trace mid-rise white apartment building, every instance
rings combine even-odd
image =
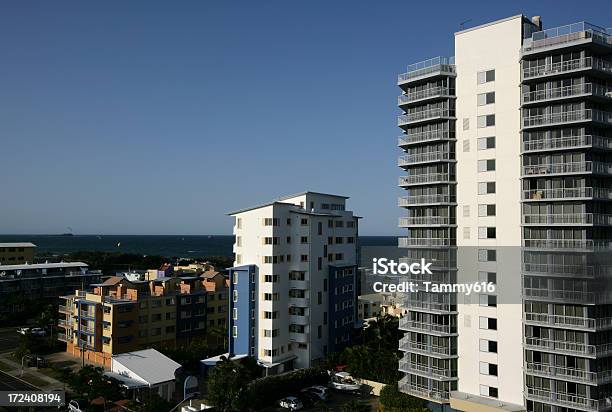
[[[357,252],[358,218],[345,208],[347,197],[311,192],[284,197],[266,204],[229,213],[235,217],[234,267],[230,268],[230,305],[229,356],[249,355],[254,358],[271,373],[278,373],[295,368],[311,367],[323,359],[328,352],[339,350],[350,342],[357,320]]]
[[[404,151],[398,162],[405,173],[398,183],[408,191],[398,204],[407,210],[399,225],[407,229],[407,236],[399,239],[408,261],[424,258],[434,261],[434,274],[427,278],[415,276],[410,280],[461,283],[484,281],[495,283],[497,292],[472,296],[420,292],[407,297],[408,314],[399,324],[405,334],[399,345],[404,354],[398,368],[406,374],[399,384],[401,391],[427,399],[443,410],[564,412],[612,410],[612,300],[608,284],[609,266],[600,262],[612,249],[612,31],[583,22],[543,31],[541,19],[518,15],[455,33],[455,57],[439,57],[412,65],[397,80],[402,93],[397,102],[403,112],[397,123],[403,131],[398,144]]]

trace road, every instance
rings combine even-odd
[[[40,389],[24,381],[18,379],[1,371],[0,372],[0,391],[11,391],[20,390],[39,391]]]
[[[15,349],[19,345],[20,339],[20,335],[16,331],[18,327],[10,327],[8,328],[4,328],[0,329],[0,352],[7,352]]]

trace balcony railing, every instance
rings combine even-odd
[[[400,136],[398,139],[398,146],[404,146],[414,144],[427,142],[441,140],[450,140],[451,136],[449,132],[445,130],[433,130],[417,133],[412,133]]]
[[[558,264],[536,263],[523,263],[523,272],[529,273],[564,276],[569,276],[594,277],[594,270],[592,266],[584,265]]]
[[[398,126],[409,124],[415,122],[437,118],[442,117],[454,117],[456,111],[446,108],[434,108],[430,109],[408,113],[407,114],[398,116]]]
[[[587,383],[598,383],[598,378],[597,373],[583,370],[558,366],[529,362],[525,363],[525,371],[528,373],[552,378],[556,378]]]
[[[611,124],[612,122],[612,113],[590,109],[584,109],[580,110],[554,113],[548,113],[540,115],[528,116],[523,117],[523,127],[525,128],[575,122],[586,121],[594,121]]]
[[[580,22],[545,30],[533,33],[531,39],[525,39],[523,49],[524,53],[544,48],[556,46],[564,46],[568,43],[579,42],[590,39],[594,42],[612,47],[612,36],[606,29],[584,22]]]
[[[447,302],[432,302],[420,300],[412,299],[408,299],[403,303],[411,309],[420,310],[420,311],[441,313],[456,312],[456,305],[451,304]]]
[[[599,411],[599,401],[572,394],[557,392],[553,392],[546,390],[527,387],[526,392],[527,396],[529,399],[547,402],[567,406],[574,408],[585,409],[589,411]]]
[[[577,84],[573,85],[534,91],[525,93],[523,95],[523,103],[534,103],[542,101],[567,98],[583,95],[593,95],[603,97],[612,97],[612,93],[604,87],[600,85],[591,83],[585,83],[581,84]]]
[[[523,152],[562,149],[569,149],[587,147],[592,147],[604,149],[612,149],[612,139],[606,137],[587,135],[579,135],[575,136],[569,136],[557,138],[533,140],[523,141]]]
[[[406,373],[415,373],[436,378],[451,378],[456,377],[456,371],[453,371],[449,368],[442,368],[434,366],[425,365],[417,363],[400,360],[399,365],[399,370]]]
[[[401,392],[419,397],[422,397],[440,401],[448,400],[450,395],[448,391],[439,390],[432,388],[428,388],[420,385],[414,384],[408,382],[403,378],[399,383],[398,387]]]
[[[523,215],[523,224],[544,225],[583,225],[581,224],[590,225],[612,225],[612,215],[608,214],[576,213],[573,214],[527,214]]]
[[[523,288],[524,295],[529,298],[534,298],[538,300],[545,300],[567,302],[575,302],[588,304],[603,303],[609,303],[612,299],[610,293],[604,291],[598,292],[584,291],[580,291],[557,289],[531,288]]]
[[[442,73],[454,74],[456,71],[454,63],[454,57],[444,57],[440,56],[425,61],[409,65],[407,72],[399,75],[398,78],[398,84],[402,84],[414,80],[430,76],[435,74]]]
[[[553,200],[557,199],[561,200],[568,199],[585,198],[608,199],[612,200],[612,189],[585,187],[579,187],[575,188],[566,188],[544,189],[523,190],[523,200]]]
[[[398,206],[402,207],[409,206],[417,206],[423,204],[451,203],[455,202],[455,195],[439,194],[433,194],[429,195],[411,195],[398,198]]]
[[[412,352],[417,352],[430,355],[435,357],[437,355],[447,357],[454,356],[451,350],[450,346],[445,346],[433,345],[420,342],[416,342],[402,339],[400,342],[399,348],[403,351]]]
[[[458,332],[456,326],[438,324],[427,322],[422,322],[414,320],[401,320],[400,323],[400,329],[408,331],[413,330],[418,330],[418,331],[435,333],[444,334],[453,334]]]
[[[556,249],[571,249],[594,250],[607,250],[612,249],[612,242],[599,240],[579,239],[524,239],[524,247],[529,248]]]
[[[523,176],[540,175],[565,174],[580,173],[612,174],[612,164],[599,162],[587,161],[582,162],[577,162],[557,163],[543,164],[523,165]]]
[[[525,337],[525,346],[538,349],[545,349],[565,353],[592,356],[596,356],[596,347],[593,345],[589,345],[582,343],[562,341],[530,337]]]
[[[409,92],[405,94],[398,96],[398,105],[407,104],[412,102],[430,98],[447,96],[446,97],[450,96],[454,94],[454,90],[447,87],[439,86],[431,87],[413,92]]]
[[[399,157],[398,162],[398,166],[405,166],[416,163],[433,162],[438,161],[442,161],[451,159],[451,155],[455,155],[447,151],[435,151],[433,152],[429,152],[413,154],[407,154]]]
[[[413,247],[418,246],[430,246],[435,247],[450,246],[455,243],[451,239],[445,238],[398,238],[398,247],[403,248]]]
[[[420,226],[426,226],[449,225],[454,225],[456,222],[454,217],[440,216],[416,216],[412,217],[401,217],[399,220],[399,227]]]
[[[591,69],[612,73],[612,63],[598,58],[588,57],[583,58],[548,64],[523,68],[523,79],[527,80],[536,77],[547,76],[561,74],[578,70]]]
[[[422,184],[433,183],[438,183],[451,182],[455,180],[447,173],[425,173],[423,174],[417,174],[406,176],[401,176],[399,179],[399,185],[401,186]]]
[[[612,318],[609,317],[605,318],[590,318],[573,316],[555,315],[544,313],[525,312],[525,321],[529,323],[542,325],[543,326],[554,326],[567,328],[571,328],[595,330],[595,329],[600,330],[609,329],[612,325]]]

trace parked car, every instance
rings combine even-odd
[[[313,394],[318,397],[319,400],[323,400],[324,401],[328,399],[329,395],[329,393],[328,388],[322,386],[317,385],[313,386],[312,386],[302,389],[302,391],[300,392]]]
[[[22,334],[20,335],[25,335],[29,333],[30,332],[30,328],[26,327],[22,327],[17,329],[17,333]]]
[[[36,336],[46,336],[46,331],[42,328],[32,328],[30,331],[30,333]]]
[[[335,372],[332,376],[330,385],[332,388],[340,391],[355,392],[359,391],[361,388],[361,384],[356,381],[349,373],[345,372]]]
[[[279,406],[282,408],[288,409],[292,411],[300,410],[304,407],[303,406],[302,402],[297,398],[292,396],[289,396],[284,398],[279,401]]]
[[[321,402],[320,398],[315,394],[311,392],[306,391],[302,391],[299,395],[298,398],[302,403],[305,408],[309,408],[314,406],[318,403]]]

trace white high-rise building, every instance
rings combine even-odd
[[[518,15],[455,33],[455,57],[439,57],[412,65],[397,80],[402,93],[397,102],[404,113],[399,117],[401,157],[398,164],[405,172],[398,183],[408,191],[398,204],[407,210],[399,225],[407,229],[407,236],[400,239],[399,246],[406,248],[405,261],[417,261],[422,257],[434,261],[435,272],[431,277],[415,276],[410,280],[457,283],[494,282],[497,292],[472,296],[420,292],[407,297],[408,314],[399,325],[406,333],[399,346],[405,354],[398,368],[406,374],[399,384],[401,391],[430,400],[435,407],[446,410],[562,412],[612,410],[612,301],[609,285],[601,280],[609,275],[609,266],[601,265],[602,252],[611,253],[612,241],[612,31],[583,22],[542,31],[541,18]]]
[[[357,252],[358,218],[345,209],[346,197],[312,192],[306,192],[281,198],[266,204],[229,213],[235,217],[234,267],[230,268],[230,307],[229,352],[231,356],[246,355],[253,357],[272,374],[296,368],[311,367],[323,359],[328,352],[339,350],[350,343],[357,320]]]

